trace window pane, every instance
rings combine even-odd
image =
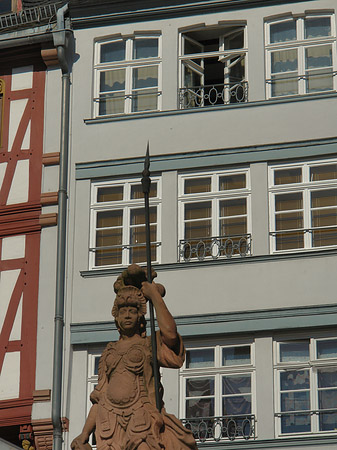
[[[310,181],[320,181],[333,179],[337,179],[337,164],[330,164],[328,165],[318,166],[314,166],[310,168]]]
[[[100,92],[120,91],[125,90],[125,69],[118,69],[116,70],[112,70],[100,72]]]
[[[304,248],[304,232],[290,232],[288,233],[283,233],[285,234],[280,233],[275,236],[276,244],[276,250],[287,250],[299,248]]]
[[[240,346],[238,347],[233,347],[223,348],[222,351],[222,365],[225,366],[239,365],[246,364],[251,364],[250,346]]]
[[[303,213],[301,212],[295,212],[293,213],[287,213],[277,214],[276,217],[276,231],[285,230],[292,230],[294,229],[303,228]]]
[[[201,44],[198,44],[183,37],[184,41],[184,55],[190,54],[194,54],[202,52],[202,48]]]
[[[271,92],[273,97],[289,95],[293,95],[298,93],[298,84],[297,71],[296,73],[282,74],[276,75],[272,75],[271,80]]]
[[[337,225],[337,208],[330,208],[326,209],[316,209],[312,211],[312,227],[321,227],[326,226]]]
[[[251,395],[241,395],[239,396],[227,397],[223,397],[223,415],[240,415],[251,414]]]
[[[186,368],[194,368],[209,367],[213,367],[214,365],[214,349],[199,349],[197,350],[187,350],[186,355]]]
[[[309,359],[309,342],[298,342],[294,343],[280,343],[280,362],[286,362],[295,361],[293,362],[308,361]]]
[[[97,266],[110,265],[121,264],[122,262],[122,248],[120,247],[121,248],[110,249],[96,250],[95,255],[95,265]]]
[[[143,199],[144,197],[142,186],[141,184],[136,184],[138,185],[132,185],[131,188],[131,199]],[[149,197],[157,197],[157,183],[155,182],[151,182]]]
[[[223,395],[244,394],[251,393],[251,374],[247,375],[236,375],[224,376],[222,377],[223,381]]]
[[[309,391],[305,391],[303,392],[299,392],[281,393],[281,412],[292,411],[305,411],[310,410],[310,398]]]
[[[333,245],[337,245],[337,229],[335,228],[333,229],[328,229],[314,230],[312,233],[312,246],[315,247],[328,246]]]
[[[307,92],[317,92],[322,91],[333,90],[333,75],[332,68],[327,69],[311,70],[306,72],[307,76],[306,84],[306,88]]]
[[[337,368],[333,367],[335,368],[318,369],[317,373],[318,379],[318,387],[320,388],[337,387]],[[325,391],[325,390],[321,392],[330,392],[332,391],[330,390]],[[337,402],[336,402],[334,407],[337,407]],[[320,407],[323,408],[323,406]]]
[[[211,221],[209,220],[201,220],[199,221],[189,222],[185,223],[185,239],[192,239],[199,238],[203,239],[209,237],[211,237]]]
[[[94,359],[94,375],[98,375],[98,368],[99,364],[100,356],[96,356]]]
[[[157,57],[158,55],[158,40],[157,38],[154,38],[150,39],[136,39],[133,41],[134,45],[134,51],[133,55],[134,59],[146,58]]]
[[[240,199],[224,200],[220,201],[220,216],[224,217],[231,216],[239,215],[243,215],[247,213],[246,199],[244,198],[238,198]]]
[[[284,391],[290,390],[294,391],[306,389],[310,388],[309,370],[288,370],[290,371],[280,372],[281,390]],[[290,399],[294,398],[294,402],[298,400],[299,401],[307,401],[307,394],[309,400],[309,392],[300,392],[298,393],[294,392],[292,393],[282,394],[287,401],[293,401]],[[298,410],[311,409],[308,407],[302,407],[304,408],[286,409],[282,409],[282,411],[294,410]],[[300,396],[305,393],[304,397]],[[299,396],[294,395],[299,393]]]
[[[187,220],[205,218],[209,218],[211,215],[211,202],[199,202],[197,203],[193,203],[185,204],[185,219]]]
[[[184,182],[184,194],[190,194],[206,192],[211,192],[211,178],[196,178],[192,179],[186,179]]]
[[[224,219],[220,220],[220,235],[222,236],[226,236],[245,235],[247,232],[247,221],[246,217],[240,217],[238,218],[228,219]]]
[[[311,432],[311,422],[310,415],[306,414],[300,414],[294,415],[288,415],[281,417],[281,433],[292,433]]]
[[[100,230],[96,232],[96,247],[114,246],[123,244],[122,243],[122,228],[115,228],[111,229],[108,229]]]
[[[284,194],[280,194],[275,196],[275,209],[276,211],[280,211],[295,210],[300,209],[303,207],[302,200],[302,194],[303,193],[299,192],[298,193]]]
[[[336,206],[337,204],[337,189],[330,189],[328,190],[312,191],[311,194],[311,207],[314,208],[321,207]]]
[[[337,417],[337,413],[335,412],[328,412],[326,413],[320,413],[319,416],[319,431],[337,430],[336,429]],[[336,405],[337,400],[336,396],[332,399],[334,400],[334,404]]]
[[[240,175],[235,175],[221,176],[219,179],[219,190],[241,189],[246,187],[246,175],[244,174],[238,174]]]
[[[100,95],[99,102],[99,115],[120,114],[124,113],[125,101],[125,96],[123,92],[116,94],[104,94]]]
[[[330,36],[331,34],[331,28],[330,17],[319,17],[317,18],[307,18],[304,20],[305,26],[305,38],[307,39],[309,38],[313,38],[325,36]]]
[[[137,263],[146,261],[146,233],[145,226],[138,227],[130,228],[130,240],[129,261],[131,263]],[[154,243],[157,239],[157,229],[156,225],[150,225],[150,241]],[[151,259],[155,261],[157,259],[156,252],[156,246],[151,244]],[[136,245],[140,243],[142,245]]]
[[[194,397],[209,396],[214,395],[214,378],[210,377],[206,378],[206,377],[198,378],[190,378],[186,380],[186,396],[189,397]]]
[[[337,340],[335,339],[331,339],[333,340],[329,340],[317,341],[317,359],[333,358],[337,358]]]
[[[113,211],[109,211],[99,212],[97,214],[97,228],[114,227],[118,226],[122,226],[123,222],[123,211],[121,210],[111,210]]]
[[[130,221],[131,225],[138,225],[145,224],[145,212],[144,208],[138,208],[140,209],[135,209],[131,210],[131,212]],[[156,207],[150,207],[149,211],[150,213],[150,223],[156,223],[157,219],[157,211]]]
[[[311,69],[325,67],[332,67],[332,45],[325,45],[321,46],[310,47],[305,49],[305,55],[306,69]]]
[[[300,183],[302,180],[302,169],[300,168],[295,168],[293,169],[289,169],[275,170],[274,173],[274,184],[277,185],[296,183]]]
[[[132,100],[132,112],[136,112],[156,110],[158,109],[158,89],[146,89],[148,90],[133,91]]]
[[[158,84],[158,66],[147,66],[145,67],[137,68],[133,69],[133,89],[145,88],[152,87],[156,87]]]
[[[210,417],[214,416],[214,399],[212,398],[203,398],[199,399],[187,400],[186,403],[186,418],[203,417]]]
[[[272,43],[289,41],[297,39],[296,38],[296,23],[293,19],[289,21],[283,22],[270,25],[270,42]]]
[[[101,63],[108,62],[120,61],[125,60],[125,41],[114,41],[116,42],[111,42],[106,44],[102,44],[101,47],[101,56],[100,61]]]
[[[271,53],[271,72],[273,73],[293,72],[297,71],[298,66],[297,55],[297,49],[292,50],[284,50],[276,51]]]
[[[0,5],[0,14],[7,13],[12,11],[12,0],[1,0]]]
[[[108,186],[110,187],[106,187],[98,188],[97,193],[97,202],[105,202],[118,201],[123,200],[123,186]]]

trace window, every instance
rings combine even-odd
[[[337,89],[336,70],[336,42],[335,19],[333,15],[317,14],[298,18],[292,17],[280,20],[271,21],[266,24],[267,46],[267,96],[271,98],[292,95],[331,91]]]
[[[221,257],[244,256],[250,253],[250,184],[249,173],[248,169],[197,174],[182,175],[179,179],[180,236],[179,253],[180,260],[185,261],[193,260],[214,259]]]
[[[90,267],[94,268],[115,265],[125,265],[146,262],[146,244],[144,202],[142,188],[140,180],[129,180],[125,181],[96,183],[92,185],[91,228]],[[160,220],[160,206],[161,186],[160,179],[153,177],[151,182],[150,201],[150,228],[152,247],[152,262],[160,262],[160,232],[158,224]]]
[[[232,103],[244,102],[248,100],[248,87],[246,79],[246,58],[247,50],[245,42],[245,25],[231,24],[224,26],[208,27],[182,33],[180,43],[180,66],[181,88],[179,94],[180,108],[204,107]]]
[[[160,83],[161,77],[160,36],[145,36],[139,35],[127,38],[120,37],[96,43],[95,52],[95,87],[94,110],[95,116],[132,113],[160,109]]]
[[[337,245],[337,160],[278,166],[270,167],[270,177],[271,247],[273,252],[301,249],[326,248]]]
[[[276,363],[275,367],[276,385],[276,422],[278,435],[324,432],[336,432],[337,416],[337,338],[328,338],[326,339],[311,339],[281,342],[276,343]]]
[[[15,11],[16,7],[16,1],[10,0],[1,0],[0,5],[0,14],[11,13],[9,12]]]
[[[101,349],[88,354],[88,378],[87,401],[87,413],[88,415],[92,405],[92,403],[90,400],[90,395],[98,383],[98,367],[100,358],[104,348]],[[92,433],[89,439],[90,445],[95,448],[96,444],[95,433]]]
[[[255,436],[254,425],[254,365],[253,344],[229,346],[218,346],[186,349],[186,361],[181,372],[181,390],[183,394],[181,402],[181,415],[183,423],[192,430],[197,440],[204,441],[208,439],[218,440],[222,438],[232,440],[238,437],[248,439]]]

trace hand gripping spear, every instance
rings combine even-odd
[[[143,176],[141,181],[142,183],[142,189],[144,194],[145,206],[145,219],[146,241],[147,272],[147,279],[149,283],[152,283],[151,254],[150,220],[149,198],[151,182],[149,169],[150,165],[149,148],[149,143],[148,141],[144,165]],[[157,356],[157,346],[155,330],[154,308],[150,299],[149,301],[150,322],[151,332],[152,355],[155,389],[156,406],[159,412],[161,411],[161,402],[159,392],[159,372]]]

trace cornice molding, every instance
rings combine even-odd
[[[77,0],[70,1],[70,14],[72,22],[74,28],[84,28],[130,22],[145,21],[170,17],[189,15],[197,13],[223,11],[236,9],[260,7],[266,5],[280,4],[280,1],[274,0],[212,0],[208,1],[202,0],[192,2],[188,0],[181,0],[179,5],[171,0],[164,0],[160,2],[157,0],[147,0],[145,3],[138,0],[132,0],[127,2],[118,0],[110,2],[103,1],[97,2],[81,2]],[[291,3],[305,0],[288,0],[284,3]]]

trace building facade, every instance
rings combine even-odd
[[[60,157],[60,106],[61,80],[55,35],[60,39],[62,30],[58,29],[57,16],[64,2],[22,1],[2,1],[0,7],[0,137],[0,241],[1,251],[0,274],[0,434],[2,448],[20,446],[27,448],[51,448],[53,429],[51,421],[51,398],[53,367],[53,334],[55,293],[58,184],[58,168]]]
[[[70,12],[79,57],[73,67],[69,240],[69,278],[67,312],[69,353],[68,380],[64,388],[70,423],[69,440],[79,433],[89,407],[88,395],[97,381],[97,360],[106,342],[118,337],[111,320],[112,284],[122,269],[132,262],[145,263],[143,200],[140,194],[140,180],[147,140],[150,146],[152,183],[151,206],[152,259],[160,282],[167,286],[166,300],[187,346],[187,359],[181,371],[162,370],[167,410],[179,416],[195,433],[200,448],[228,449],[281,448],[333,449],[337,441],[337,385],[336,278],[334,274],[337,241],[336,40],[336,4],[331,0],[280,2],[223,1],[122,3],[71,1]]]

